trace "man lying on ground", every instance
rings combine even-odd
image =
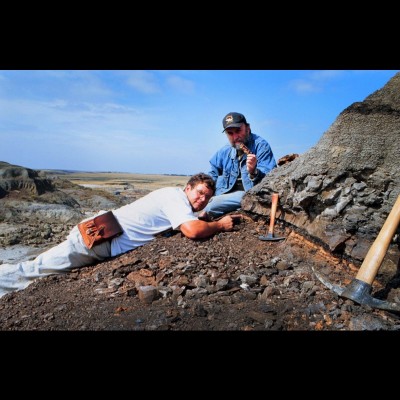
[[[9,292],[24,289],[36,279],[48,275],[66,272],[72,269],[89,265],[102,260],[122,254],[152,241],[156,235],[169,229],[179,229],[188,239],[200,239],[207,238],[219,232],[231,231],[240,215],[228,215],[216,221],[210,222],[199,220],[197,214],[205,207],[215,191],[215,183],[211,176],[203,173],[199,173],[191,177],[184,188],[169,187],[158,189],[131,203],[114,210],[110,213],[115,225],[121,228],[117,236],[98,242],[85,244],[85,233],[91,233],[91,228],[87,229],[91,224],[94,217],[85,220],[85,229],[81,234],[80,223],[72,229],[66,240],[44,252],[38,255],[34,260],[20,262],[16,264],[0,264],[0,297]],[[106,213],[102,211],[96,216],[101,216]],[[99,236],[101,232],[97,229]]]

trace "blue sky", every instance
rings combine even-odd
[[[269,141],[276,159],[291,153],[304,153],[315,145],[344,109],[355,102],[360,102],[377,90],[381,89],[398,71],[393,70],[144,70],[0,70],[0,160],[34,169],[56,169],[190,175],[201,171],[208,172],[208,161],[216,150],[228,142],[222,130],[222,119],[228,113],[234,111],[243,113],[250,124],[252,131]]]

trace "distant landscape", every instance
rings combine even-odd
[[[122,172],[86,172],[78,171],[56,170],[40,170],[50,177],[55,177],[68,180],[81,186],[92,188],[99,188],[113,192],[121,192],[134,189],[137,191],[150,191],[169,186],[176,187],[184,187],[190,177],[186,175],[143,174],[139,174]]]
[[[4,194],[0,201],[0,263],[14,262],[35,256],[44,249],[60,242],[65,238],[74,225],[86,217],[94,214],[101,210],[111,210],[133,202],[154,190],[165,187],[178,187],[183,189],[190,176],[180,175],[142,174],[111,172],[101,172],[54,170],[47,169],[35,170],[38,174],[37,180],[40,184],[45,177],[47,182],[47,190],[39,194],[35,191],[36,187],[34,180],[24,179],[27,174],[25,167],[15,166],[13,173],[7,174],[16,178],[13,184],[3,185],[6,189],[12,186],[12,190],[3,190]],[[13,168],[10,164],[0,161],[4,169]],[[8,182],[7,178],[2,181]]]

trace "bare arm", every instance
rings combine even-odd
[[[235,215],[228,215],[216,221],[208,222],[200,220],[189,221],[181,224],[180,229],[183,234],[190,239],[198,239],[207,238],[218,232],[229,231],[233,230],[235,222],[241,219],[241,214]]]

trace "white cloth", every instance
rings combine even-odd
[[[198,219],[196,215],[192,210],[190,203],[184,191],[179,188],[163,188],[154,191],[132,203],[115,210],[113,212],[124,231],[122,235],[110,241],[105,242],[90,249],[86,247],[77,226],[72,229],[66,240],[54,247],[38,255],[34,260],[21,262],[17,264],[0,264],[0,297],[11,291],[24,289],[37,278],[58,273],[66,272],[74,268],[85,266],[112,256],[119,255],[153,240],[155,235],[170,228],[176,229],[184,222]]]
[[[11,291],[24,289],[37,278],[53,274],[65,272],[74,268],[81,267],[104,259],[110,256],[110,242],[108,241],[89,249],[85,245],[77,226],[75,226],[69,234],[66,240],[44,252],[40,254],[33,260],[20,262],[16,264],[0,264],[0,297]]]

